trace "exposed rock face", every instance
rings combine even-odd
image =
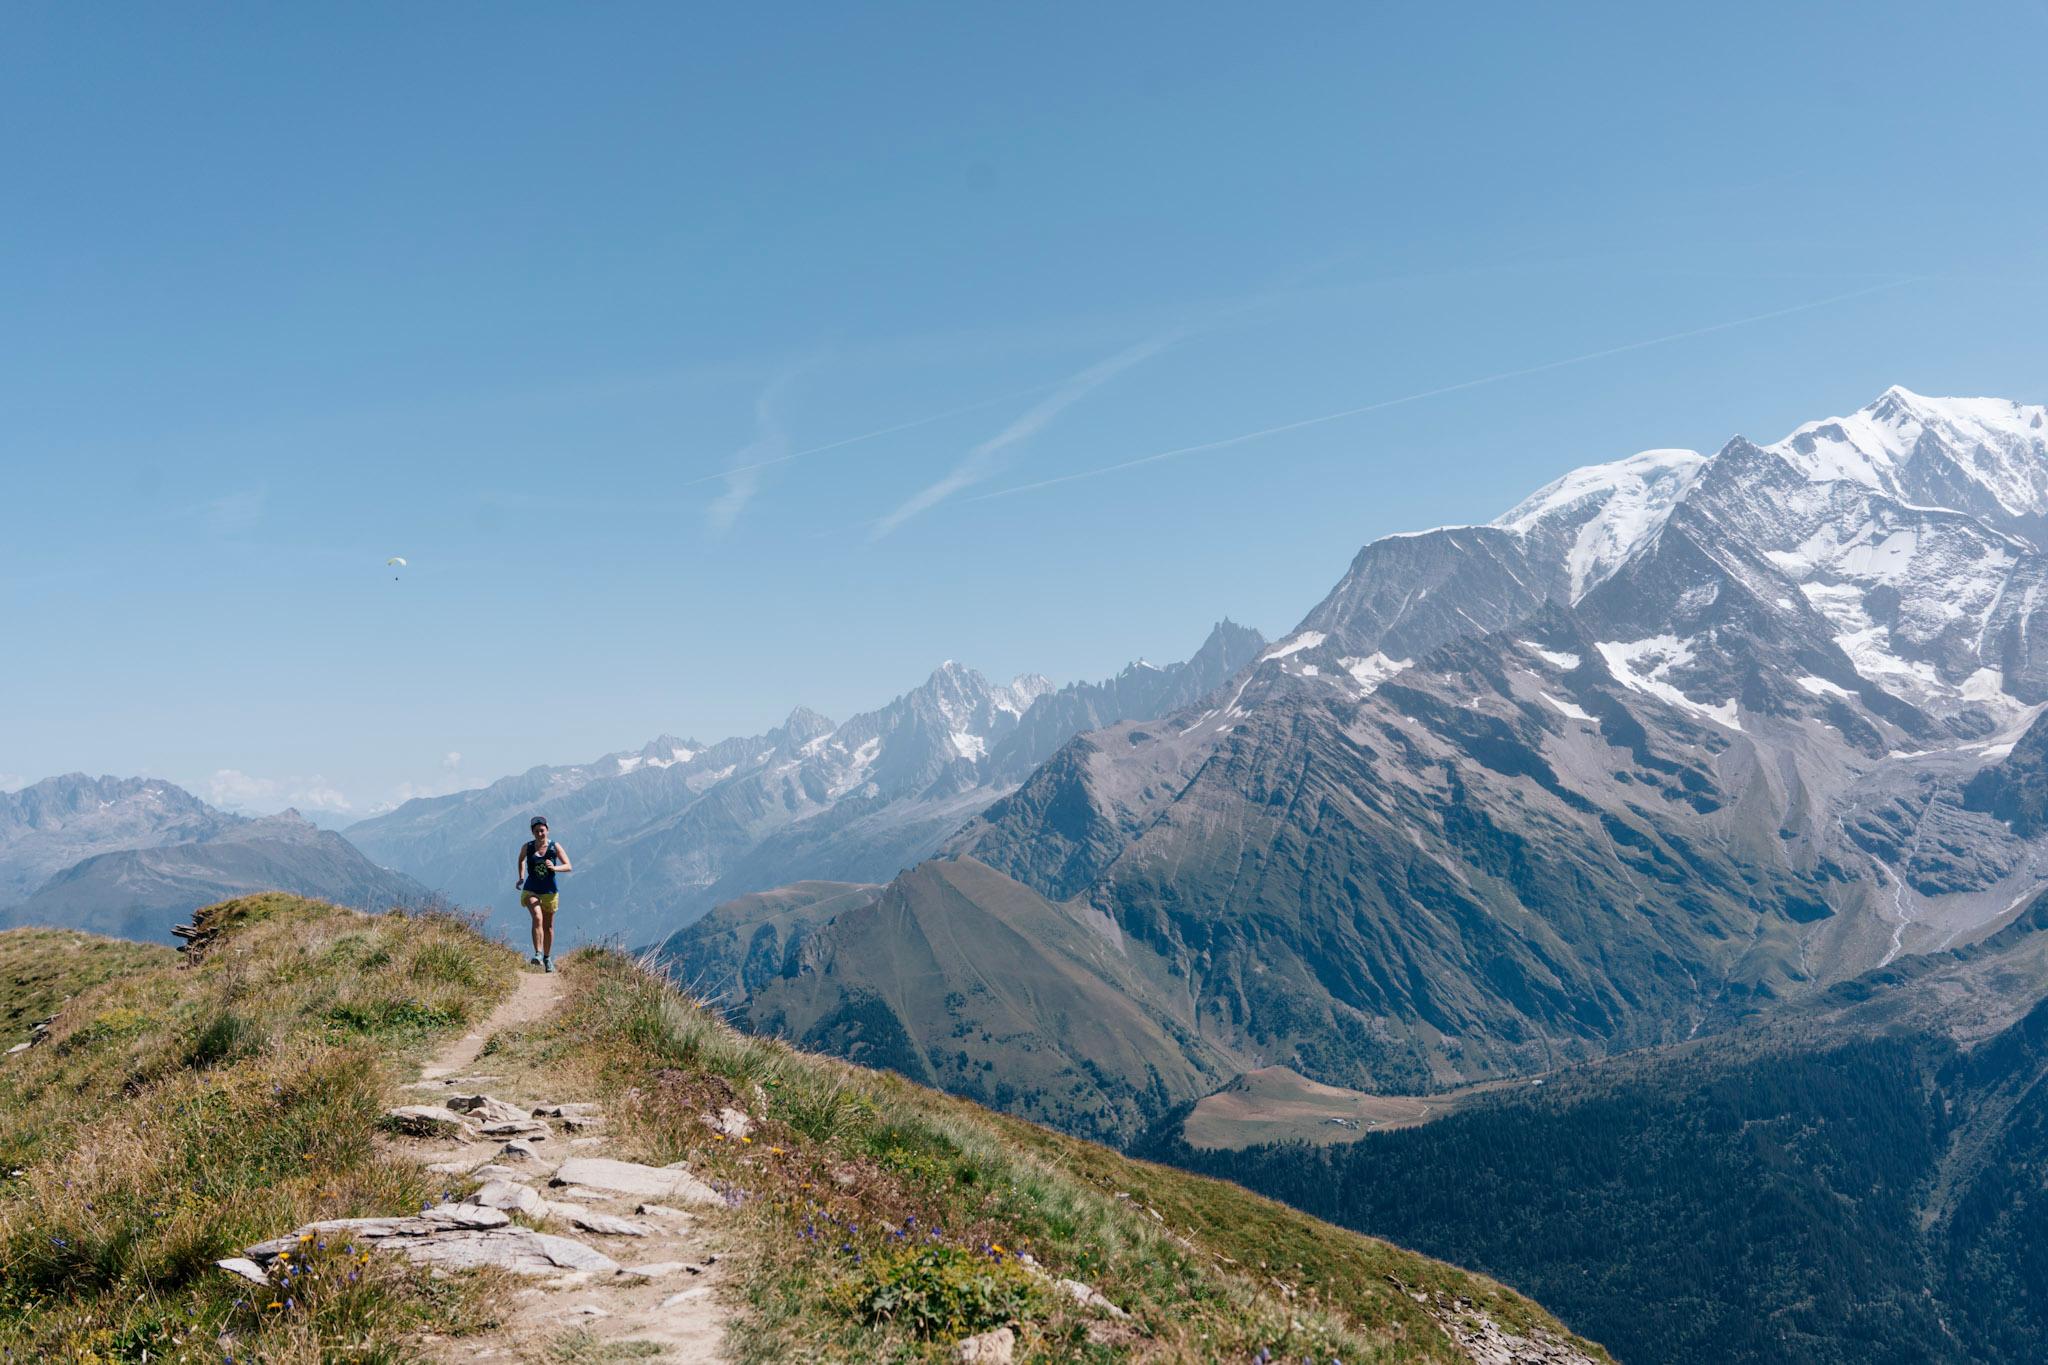
[[[2024,839],[2033,839],[2048,829],[2048,712],[2037,718],[2005,758],[1989,765],[1968,782],[1963,803],[1970,810],[1987,812],[2008,823],[2014,834]]]

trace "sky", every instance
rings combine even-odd
[[[1392,531],[1489,519],[1569,468],[1666,445],[1706,449],[1858,408],[1894,382],[1921,392],[2048,399],[2048,92],[2041,7],[1826,6],[550,5],[82,5],[0,8],[0,466],[11,505],[0,597],[15,648],[0,681],[0,788],[67,771],[163,777],[236,810],[296,807],[337,825],[406,799],[677,735],[707,740],[769,728],[800,703],[841,719],[913,687],[942,660],[1069,681],[1189,654],[1223,616],[1283,634],[1331,587],[1361,544]]]

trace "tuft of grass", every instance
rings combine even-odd
[[[487,1277],[433,1278],[386,1255],[367,1260],[347,1246],[311,1246],[275,1294],[218,1271],[213,1261],[310,1220],[410,1211],[445,1196],[444,1181],[378,1149],[374,1125],[421,1049],[510,990],[517,959],[452,920],[427,916],[368,916],[290,897],[261,896],[200,912],[213,937],[198,963],[187,966],[168,953],[105,952],[121,966],[73,995],[52,1026],[50,1042],[0,1063],[0,1359],[73,1361],[158,1360],[372,1361],[414,1359],[413,1334],[473,1331],[497,1314],[498,1282]],[[367,1031],[336,1026],[345,1016],[399,1023]],[[0,935],[0,959],[16,946]]]
[[[198,1029],[185,1053],[185,1064],[199,1070],[234,1062],[258,1054],[265,1042],[260,1026],[255,1020],[229,1009],[222,1009],[211,1015]]]

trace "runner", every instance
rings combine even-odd
[[[555,916],[558,907],[557,874],[572,871],[570,860],[561,846],[551,842],[549,828],[545,817],[535,816],[530,823],[532,838],[520,847],[517,862],[517,888],[521,894],[521,902],[531,915],[533,955],[531,962],[546,972],[553,972],[552,949]]]

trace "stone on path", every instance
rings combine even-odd
[[[686,1270],[700,1274],[702,1269],[683,1262],[670,1261],[644,1264],[624,1267],[620,1274],[647,1279],[665,1278]]]
[[[512,1167],[494,1163],[489,1163],[475,1168],[469,1172],[473,1177],[484,1180],[524,1180],[531,1177],[532,1172],[521,1172]]]
[[[711,1296],[712,1290],[707,1286],[698,1286],[669,1296],[661,1301],[661,1307],[666,1309]]]
[[[531,1117],[523,1107],[483,1093],[451,1095],[445,1103],[449,1109],[472,1116],[476,1121],[484,1123],[531,1122]]]
[[[555,1172],[551,1182],[556,1185],[583,1185],[656,1200],[671,1200],[699,1204],[723,1204],[723,1197],[687,1170],[654,1167],[614,1159],[578,1156],[565,1160]]]
[[[246,1256],[260,1265],[301,1245],[303,1239],[347,1237],[401,1253],[414,1262],[454,1270],[494,1265],[521,1274],[552,1274],[565,1269],[617,1274],[619,1264],[597,1250],[575,1240],[512,1226],[505,1212],[477,1204],[439,1205],[418,1216],[324,1220],[306,1225],[294,1233],[246,1248]]]
[[[683,1219],[694,1219],[694,1215],[683,1210],[656,1203],[643,1202],[636,1206],[635,1213],[642,1216],[669,1217]]]
[[[549,1203],[533,1187],[507,1180],[491,1180],[470,1197],[473,1203],[490,1208],[514,1211],[536,1219],[545,1217],[549,1209]]]
[[[531,1116],[537,1118],[553,1118],[560,1119],[591,1114],[599,1108],[595,1103],[568,1103],[566,1104],[545,1104],[534,1107],[531,1111]]]
[[[550,1213],[583,1230],[599,1234],[644,1237],[650,1235],[651,1229],[646,1226],[615,1215],[570,1204],[555,1203],[549,1206]]]
[[[509,1122],[497,1122],[482,1124],[481,1131],[484,1136],[496,1138],[522,1138],[533,1142],[547,1141],[551,1136],[551,1130],[545,1125],[533,1120],[517,1120]]]
[[[264,1270],[253,1261],[245,1257],[232,1257],[215,1261],[218,1267],[254,1283],[268,1285],[270,1282]]]
[[[387,1111],[383,1117],[386,1125],[408,1135],[424,1137],[454,1137],[467,1141],[475,1137],[475,1130],[462,1116],[443,1106],[419,1104],[399,1106]]]
[[[603,1145],[606,1141],[604,1137],[591,1136],[572,1138],[568,1140],[568,1146],[576,1148],[588,1148]]]
[[[1010,1365],[1014,1356],[1015,1335],[1011,1328],[1006,1326],[965,1338],[955,1343],[951,1359],[964,1365]]]
[[[537,1160],[537,1153],[529,1141],[515,1138],[505,1143],[498,1154],[502,1160],[510,1162],[514,1161],[523,1162]]]

